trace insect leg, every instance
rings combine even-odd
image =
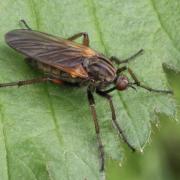
[[[83,40],[82,44],[86,46],[89,46],[89,37],[87,33],[85,32],[81,32],[77,34],[76,34],[69,38],[67,39],[73,41],[74,40],[82,36],[83,36]]]
[[[134,81],[134,83],[132,84],[134,84],[151,92],[164,93],[168,93],[166,94],[170,93],[168,94],[173,94],[173,91],[169,90],[162,90],[154,89],[145,85],[141,84],[139,80],[137,78],[133,71],[129,68],[127,68],[129,73]]]
[[[56,84],[60,84],[63,82],[60,80],[56,79],[52,79],[48,77],[43,77],[34,79],[28,80],[26,80],[14,82],[0,84],[0,88],[5,87],[14,86],[18,86],[18,87],[22,86],[27,85],[38,83],[48,82],[48,81],[52,82]]]
[[[19,22],[23,24],[28,30],[32,30],[24,19],[21,19]]]
[[[129,67],[125,66],[122,67],[118,69],[117,70],[117,74],[121,73],[123,71],[128,70],[128,71],[130,75],[134,81],[135,82],[130,84],[133,85],[135,85],[139,87],[143,88],[151,92],[163,93],[168,94],[173,94],[173,91],[169,90],[162,90],[154,89],[145,85],[144,85],[141,83],[140,82],[134,73]]]
[[[88,88],[87,93],[88,99],[91,111],[92,114],[95,127],[96,134],[99,147],[100,159],[101,162],[100,171],[104,171],[104,150],[101,139],[100,134],[100,128],[98,123],[96,111],[95,107],[95,103],[93,95],[89,89]]]
[[[129,61],[133,60],[135,58],[139,55],[143,53],[143,51],[145,50],[141,49],[139,51],[128,58],[123,60],[118,59],[118,58],[113,56],[109,58],[111,59],[110,60],[114,62],[118,65],[124,63],[129,63]]]
[[[128,145],[131,150],[132,148],[132,151],[135,151],[135,148],[130,144],[129,143],[126,137],[123,132],[123,131],[119,125],[116,119],[115,109],[112,101],[112,96],[111,96],[108,94],[104,92],[97,90],[96,93],[101,96],[105,98],[109,101],[110,108],[112,113],[112,119],[113,123],[118,131],[119,134],[127,145]]]

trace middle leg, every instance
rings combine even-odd
[[[123,132],[123,131],[119,125],[116,119],[115,109],[112,101],[112,97],[108,94],[104,92],[97,90],[96,93],[101,96],[105,98],[109,101],[110,108],[112,113],[112,119],[113,123],[118,131],[119,135],[121,135],[121,136],[126,144],[127,144],[132,151],[135,151],[135,149],[128,141],[126,137]]]
[[[92,93],[88,88],[87,93],[89,104],[93,118],[94,123],[95,127],[96,134],[99,147],[100,159],[101,162],[100,171],[104,171],[104,150],[102,142],[100,135],[100,128],[98,123],[96,111],[95,107],[95,103],[94,98]]]

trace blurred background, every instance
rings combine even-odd
[[[108,165],[108,172],[107,179],[110,180],[169,180],[180,180],[180,123],[178,122],[180,115],[180,73],[175,73],[170,70],[166,70],[168,74],[167,78],[168,78],[170,84],[174,91],[174,95],[176,99],[177,103],[177,121],[172,120],[162,115],[159,115],[160,123],[158,127],[153,127],[151,138],[151,143],[147,145],[142,154],[138,153],[133,153],[128,149],[125,150],[126,158],[120,167],[117,162],[112,162],[114,161],[109,160]]]

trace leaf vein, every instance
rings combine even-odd
[[[51,97],[49,93],[47,85],[46,84],[45,91],[47,95],[50,108],[50,109],[52,116],[53,122],[55,126],[55,130],[60,146],[63,142],[63,139],[58,130],[60,129],[58,123],[58,121],[56,117],[52,101]]]
[[[134,134],[136,138],[139,145],[139,148],[141,148],[140,142],[138,136],[135,124],[133,123],[133,119],[130,113],[129,112],[128,108],[125,102],[120,94],[121,93],[118,93],[118,97],[119,97],[126,112],[128,116],[132,126],[132,128],[134,132]]]
[[[63,142],[63,139],[61,135],[60,135],[58,130],[60,129],[58,123],[58,121],[56,117],[53,105],[50,94],[49,93],[47,85],[46,85],[44,89],[46,94],[47,94],[49,104],[51,113],[52,115],[52,117],[55,128],[56,135],[58,139],[60,146]],[[37,29],[39,29],[40,28],[39,17],[37,12],[35,8],[35,4],[33,0],[29,0],[30,5],[32,13],[33,13],[33,17],[35,17],[36,25]]]
[[[29,0],[29,4],[31,9],[32,15],[33,13],[33,17],[35,17],[35,22],[38,30],[40,28],[39,17],[37,9],[36,11],[36,6],[34,0]]]
[[[100,24],[98,20],[96,7],[94,1],[92,0],[87,0],[87,1],[89,5],[88,7],[91,7],[91,11],[93,19],[93,23],[94,21],[96,31],[99,37],[100,44],[101,44],[103,48],[106,55],[108,55],[108,51],[105,44],[103,36],[101,29]]]
[[[156,6],[154,0],[150,0],[150,1],[152,5],[152,7],[156,15],[161,27],[171,42],[174,48],[179,52],[180,52],[180,51],[177,46],[173,39],[173,38],[168,31],[164,25],[160,15]]]
[[[4,115],[2,109],[2,105],[0,109],[1,113],[1,119],[0,117],[2,126],[2,131],[4,143],[5,151],[6,155],[5,156],[6,160],[7,174],[7,178],[10,179],[9,164],[8,148],[7,145],[7,138],[6,133],[4,127]]]
[[[14,157],[17,161],[18,159],[20,163],[21,162],[23,166],[27,168],[28,169],[30,173],[32,173],[34,179],[37,180],[38,180],[35,174],[31,168],[29,168],[31,167],[27,165],[22,159],[18,158],[15,156]]]

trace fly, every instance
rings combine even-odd
[[[100,129],[97,118],[93,93],[96,93],[108,100],[112,115],[112,121],[125,143],[135,152],[135,149],[128,141],[116,119],[115,111],[111,95],[108,94],[115,90],[123,91],[130,87],[131,88],[136,89],[136,87],[140,87],[152,92],[170,94],[174,93],[170,90],[160,90],[154,89],[145,85],[140,82],[133,72],[127,65],[117,68],[113,65],[113,61],[116,65],[126,64],[133,59],[142,53],[142,49],[132,56],[124,60],[120,60],[115,57],[108,58],[89,47],[89,38],[87,33],[83,32],[77,34],[67,39],[57,37],[41,32],[32,30],[23,19],[21,21],[27,29],[18,29],[10,31],[5,35],[5,39],[8,45],[17,51],[25,55],[27,61],[30,65],[46,74],[46,76],[40,77],[34,79],[14,82],[0,84],[0,87],[15,86],[22,86],[36,83],[51,82],[56,84],[69,83],[73,85],[87,86],[87,97],[91,111],[95,127],[100,157],[100,170],[103,171],[105,162],[103,145],[101,140]],[[132,82],[122,73],[127,70],[132,79]],[[74,42],[74,40],[83,36],[82,44]]]

